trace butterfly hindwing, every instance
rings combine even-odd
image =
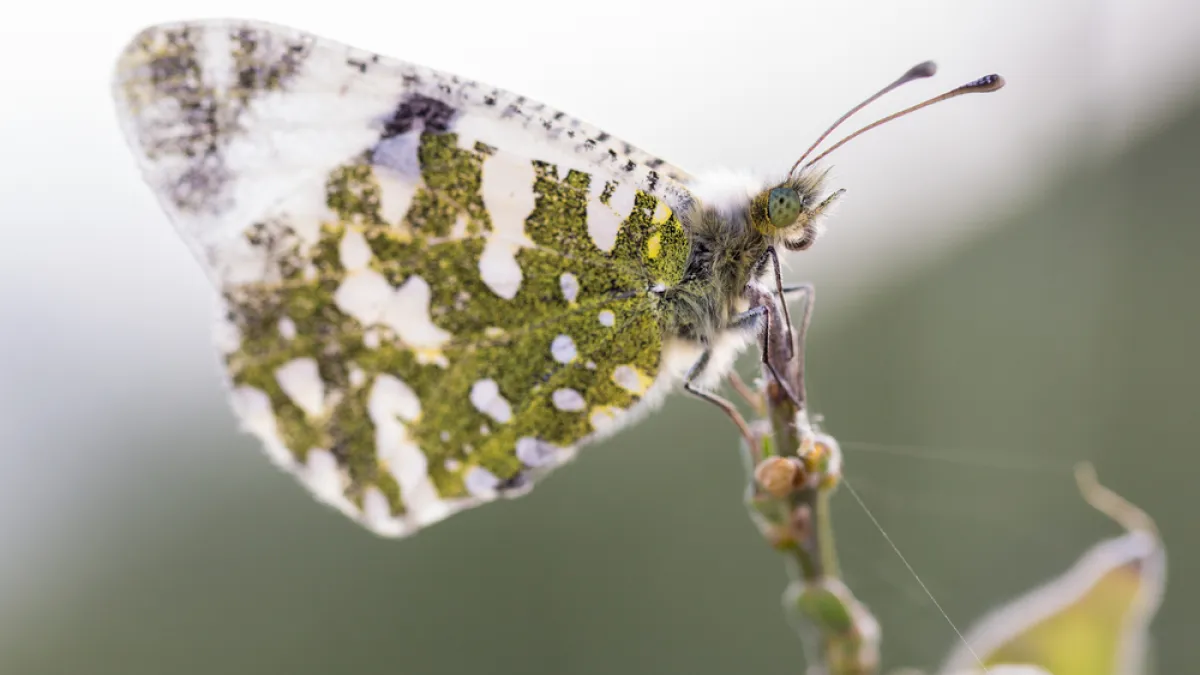
[[[214,22],[150,28],[129,45],[119,68],[116,94],[123,121],[144,173],[222,293],[225,312],[218,332],[238,414],[276,462],[298,474],[317,496],[384,535],[401,535],[497,495],[521,493],[538,475],[569,459],[577,446],[620,425],[662,388],[663,320],[654,288],[681,280],[687,243],[671,205],[687,204],[687,192],[661,171],[672,169],[638,151],[596,154],[596,145],[621,143],[542,105],[448,75],[365,54],[291,30],[263,25]]]

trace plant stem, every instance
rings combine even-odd
[[[879,625],[866,607],[858,601],[840,579],[830,508],[832,494],[841,475],[841,455],[835,440],[813,428],[805,408],[804,345],[813,305],[813,290],[808,286],[794,349],[789,349],[787,327],[774,318],[783,314],[772,311],[767,356],[787,386],[774,380],[769,367],[762,368],[767,419],[753,424],[754,447],[742,446],[752,468],[746,503],[751,516],[768,542],[787,557],[791,581],[783,596],[785,613],[797,632],[812,663],[807,670],[812,675],[873,675],[879,669]],[[753,288],[751,302],[774,303],[776,298],[764,289]]]

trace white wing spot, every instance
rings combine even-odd
[[[504,299],[512,299],[518,293],[523,277],[515,256],[519,248],[534,245],[525,232],[525,221],[535,208],[533,186],[536,176],[531,162],[498,152],[485,158],[482,168],[481,196],[492,223],[492,229],[479,260],[480,278],[491,290]]]
[[[621,225],[632,211],[636,192],[633,186],[618,183],[606,204],[599,200],[607,185],[603,180],[593,180],[587,205],[587,225],[589,235],[597,248],[609,253],[615,245]]]
[[[368,416],[375,428],[376,451],[379,461],[387,466],[398,483],[405,506],[420,526],[443,519],[453,511],[451,505],[440,497],[427,472],[428,465],[426,456],[412,440],[402,419],[414,419],[419,413],[419,402],[408,386],[393,376],[380,374],[376,377],[367,401]]]
[[[352,227],[347,227],[339,244],[339,255],[342,266],[349,272],[359,271],[366,268],[371,259],[373,254],[362,232]]]
[[[613,194],[609,200],[609,205],[621,220],[627,218],[632,211],[635,203],[636,192],[636,188],[632,185],[622,183],[618,184]]]
[[[371,157],[372,164],[388,169],[413,182],[421,179],[419,156],[418,155],[422,128],[413,129],[409,132],[381,140],[376,145]]]
[[[275,372],[276,380],[285,394],[310,417],[320,416],[325,410],[325,396],[324,383],[320,377],[317,364],[314,359],[306,357],[292,360],[279,367]]]
[[[483,499],[487,499],[493,497],[500,482],[499,478],[485,468],[477,466],[473,466],[463,475],[464,487],[472,496]]]
[[[620,365],[614,369],[612,377],[613,381],[619,386],[636,395],[643,395],[648,388],[651,380],[645,376],[634,367],[629,365]]]
[[[433,324],[430,311],[431,289],[422,277],[416,275],[410,276],[399,288],[393,288],[381,274],[373,270],[367,269],[346,276],[335,293],[334,300],[339,309],[353,317],[365,326],[381,324],[391,328],[404,343],[414,348],[439,348],[451,339],[452,335]]]
[[[409,528],[402,520],[392,515],[390,505],[387,498],[378,487],[371,485],[364,491],[362,501],[364,521],[368,528],[381,535],[395,537],[406,533]]]
[[[609,205],[599,201],[606,186],[605,182],[598,177],[594,177],[590,187],[586,212],[588,233],[593,242],[599,249],[608,252],[614,247],[622,219],[617,215]]]
[[[560,288],[565,299],[569,302],[575,302],[579,292],[580,286],[577,278],[573,273],[565,272],[559,276]]]
[[[602,310],[598,315],[598,319],[601,325],[607,327],[611,327],[615,325],[615,314],[609,310]]]
[[[519,247],[501,239],[489,238],[479,259],[480,277],[484,284],[498,296],[507,300],[513,299],[519,291],[523,278],[523,274],[515,256]]]
[[[419,418],[421,410],[420,402],[414,391],[404,382],[397,377],[387,374],[378,374],[368,400],[368,406],[375,406],[375,411],[381,413],[385,410],[407,422],[413,422]]]
[[[268,456],[277,466],[292,468],[296,465],[295,457],[284,444],[278,433],[276,419],[271,402],[266,393],[259,389],[246,386],[234,388],[231,394],[232,406],[240,418],[242,429],[252,434],[261,441]]]
[[[297,329],[295,324],[289,317],[284,317],[279,320],[277,328],[280,336],[286,340],[290,340],[294,339],[297,333]]]
[[[662,224],[667,222],[671,218],[672,212],[670,208],[664,201],[658,200],[652,219],[652,223],[657,224]]]
[[[563,364],[567,364],[573,361],[577,355],[577,350],[575,344],[570,336],[564,334],[560,334],[553,339],[551,346],[551,354],[555,361]]]
[[[466,238],[469,234],[469,222],[464,214],[460,211],[451,227],[448,238],[452,240],[458,240]]]
[[[618,414],[621,410],[611,406],[600,406],[593,409],[589,416],[589,423],[596,432],[604,432],[612,430],[616,427]]]
[[[574,389],[568,388],[564,388],[553,391],[552,400],[553,404],[558,410],[566,412],[578,412],[586,409],[586,403],[581,393]]]
[[[500,423],[506,423],[512,419],[512,411],[509,402],[503,398],[499,391],[498,385],[493,379],[483,379],[475,382],[472,386],[469,397],[475,408]]]
[[[515,451],[516,457],[525,465],[531,467],[537,467],[555,464],[557,455],[561,448],[532,437],[521,437],[516,442]]]
[[[606,252],[611,252],[615,245],[621,221],[608,206],[596,200],[589,200],[587,207],[587,217],[588,233],[597,248]]]
[[[419,276],[412,275],[395,291],[395,302],[391,312],[385,314],[385,322],[409,345],[420,347],[439,347],[450,340],[451,334],[433,324],[430,312],[431,290],[426,281]]]
[[[326,502],[335,503],[345,499],[344,491],[345,485],[343,476],[336,459],[330,451],[312,447],[307,453],[306,464],[303,474],[305,481],[316,496]]]
[[[424,182],[418,177],[414,179],[404,175],[396,176],[387,171],[376,171],[379,188],[380,216],[388,223],[403,233],[408,233],[408,227],[402,223],[410,208],[416,193]]]

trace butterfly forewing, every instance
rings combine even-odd
[[[225,307],[218,333],[237,412],[277,463],[295,472],[321,498],[381,534],[402,535],[481,501],[522,492],[538,475],[570,458],[577,446],[622,424],[668,384],[662,376],[663,318],[654,289],[680,281],[688,244],[674,210],[689,202],[677,171],[612,137],[542,105],[465,80],[359,51],[288,29],[258,24],[211,22],[150,28],[132,42],[120,60],[115,88],[120,116],[145,176],[218,287]]]

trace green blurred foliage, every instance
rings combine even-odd
[[[1159,673],[1190,672],[1195,659],[1190,637],[1200,626],[1193,609],[1200,600],[1200,582],[1186,572],[1200,564],[1192,490],[1200,459],[1195,419],[1200,406],[1199,316],[1194,295],[1200,284],[1199,192],[1200,112],[1195,110],[1113,163],[1080,169],[1009,223],[998,223],[992,234],[884,295],[827,338],[819,328],[811,350],[810,387],[815,409],[825,411],[847,457],[847,473],[951,616],[962,624],[1071,565],[1080,552],[1110,534],[1073,492],[1070,463],[1091,458],[1108,484],[1158,520],[1175,572],[1154,629]],[[887,664],[925,664],[937,659],[931,640],[945,620],[917,594],[905,602],[904,570],[881,569],[892,552],[844,497],[836,515],[846,581],[874,611],[882,626]],[[959,464],[914,462],[909,457],[867,458],[854,439],[942,449]],[[948,635],[939,644],[946,650],[956,641]],[[848,564],[857,555],[869,568]]]
[[[317,673],[459,674],[799,673],[803,656],[778,607],[785,576],[776,555],[764,545],[742,509],[743,473],[732,426],[701,403],[676,396],[659,416],[590,451],[525,498],[461,515],[403,542],[377,540],[312,500],[264,460],[250,438],[237,435],[213,385],[202,407],[174,419],[147,420],[131,409],[119,437],[98,438],[88,452],[142,445],[125,488],[76,516],[89,533],[62,547],[19,607],[4,607],[0,672],[17,675]],[[871,299],[837,322],[831,305],[821,305],[809,347],[811,399],[846,452],[847,475],[952,617],[963,623],[1069,566],[1079,552],[1108,534],[1102,521],[1078,500],[1069,472],[1075,459],[1092,458],[1109,485],[1155,515],[1177,571],[1154,629],[1160,673],[1191,672],[1200,582],[1186,572],[1200,563],[1191,485],[1200,471],[1194,420],[1200,398],[1200,318],[1194,294],[1199,287],[1200,109],[1111,165],[1087,168],[1047,188],[1042,199],[918,276],[868,289]],[[882,624],[885,666],[935,665],[956,642],[953,633],[848,494],[834,500],[844,578]],[[935,462],[869,452],[854,440],[949,449],[955,462]]]
[[[975,622],[962,643],[947,660],[942,673],[956,673],[1009,664],[1036,665],[1055,675],[1153,675],[1153,660],[1147,657],[1148,629],[1163,599],[1166,578],[1167,556],[1153,519],[1127,500],[1099,484],[1091,465],[1084,465],[1079,474],[1081,491],[1088,503],[1127,529],[1124,535],[1103,540],[1087,550],[1074,565],[1046,583],[1006,603]]]

